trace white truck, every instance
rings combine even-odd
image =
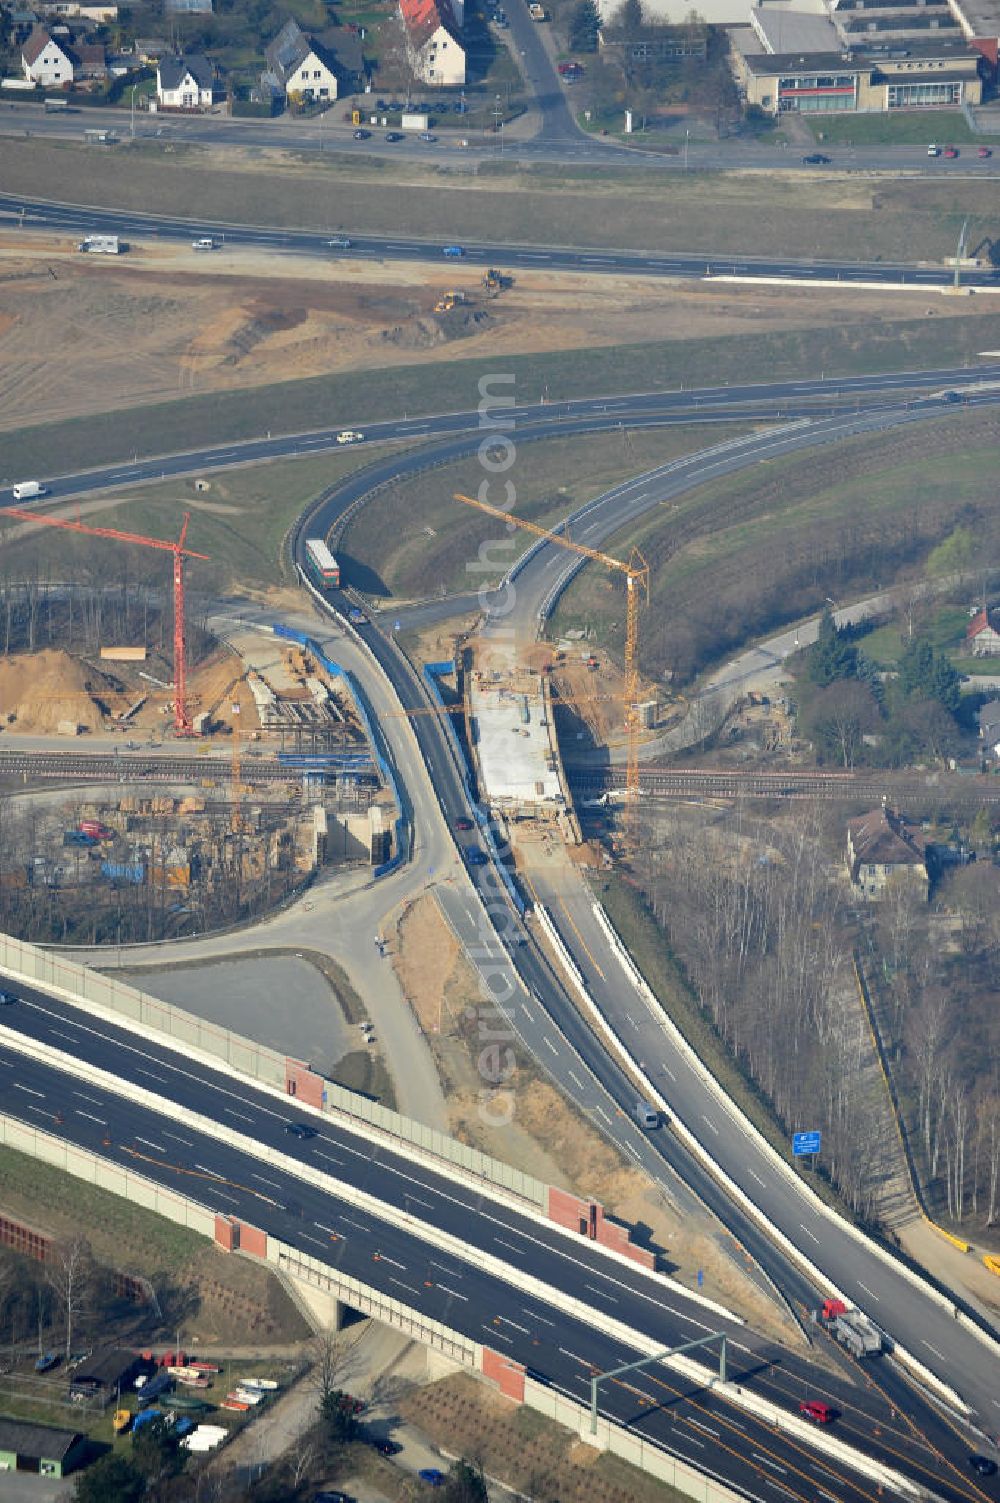
[[[46,488],[36,481],[26,481],[13,485],[12,494],[14,500],[19,502],[24,500],[35,499],[47,494]]]
[[[88,236],[78,243],[77,250],[82,253],[118,255],[124,253],[127,249],[127,245],[116,235],[102,235],[98,234]]]

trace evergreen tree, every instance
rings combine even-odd
[[[810,650],[807,662],[807,672],[811,681],[821,687],[826,687],[836,681],[855,677],[857,658],[856,650],[837,627],[831,610],[828,606],[821,617],[817,641]]]
[[[482,1469],[474,1467],[464,1459],[460,1459],[452,1465],[448,1475],[444,1495],[445,1503],[488,1503],[488,1493]]]
[[[642,30],[644,22],[641,0],[623,0],[622,4],[616,13],[615,20],[627,41],[635,39]]]
[[[569,24],[569,40],[572,50],[582,52],[595,52],[597,48],[597,41],[600,24],[600,14],[595,0],[579,0],[571,14]]]
[[[144,1477],[126,1456],[108,1453],[86,1468],[77,1479],[74,1491],[74,1503],[139,1503],[144,1496],[146,1488]]]
[[[935,700],[952,714],[958,708],[960,697],[960,677],[943,653],[935,653],[930,643],[921,637],[908,644],[900,660],[898,683],[903,695],[909,700]]]

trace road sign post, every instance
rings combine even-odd
[[[793,1154],[795,1158],[811,1156],[813,1161],[812,1166],[814,1170],[816,1159],[821,1150],[821,1130],[812,1130],[810,1131],[794,1133],[792,1141]]]

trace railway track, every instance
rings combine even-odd
[[[902,775],[861,772],[824,772],[797,769],[766,771],[739,769],[667,769],[647,766],[640,771],[640,784],[644,795],[651,798],[726,798],[751,797],[789,800],[856,801],[880,802],[884,798],[911,806],[918,803],[1000,804],[1000,779],[983,776],[968,777],[952,774]],[[582,797],[595,797],[621,785],[621,771],[569,766],[565,769],[573,792]]]
[[[47,779],[134,782],[201,782],[223,783],[232,781],[232,763],[228,760],[178,756],[133,758],[101,754],[2,752],[0,756],[0,778],[15,779],[24,783]],[[301,774],[282,765],[274,758],[260,758],[240,766],[240,781],[245,785],[297,780]]]

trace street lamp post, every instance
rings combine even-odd
[[[684,160],[684,171],[688,172],[688,162],[689,142],[690,132],[689,128],[686,128],[685,135]]]

